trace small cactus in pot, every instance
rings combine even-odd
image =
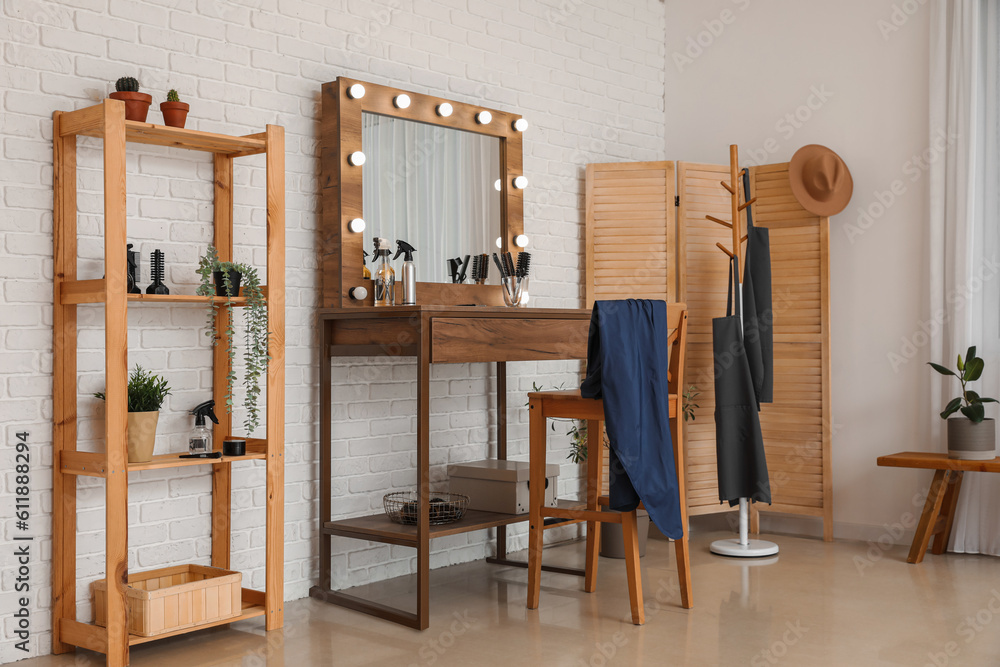
[[[178,93],[175,89],[171,89],[167,95],[167,100],[160,104],[161,113],[163,114],[164,124],[173,127],[183,128],[186,122],[186,118],[190,108],[189,104],[181,101]]]
[[[110,99],[125,101],[125,114],[126,120],[145,122],[148,113],[148,109],[152,101],[152,96],[139,92],[139,81],[133,77],[121,77],[115,83],[116,91],[109,94]]]

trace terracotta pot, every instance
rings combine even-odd
[[[977,424],[964,417],[955,417],[947,419],[948,453],[950,459],[981,460],[991,460],[996,457],[995,436],[995,419],[988,418]]]
[[[152,96],[148,94],[137,92],[119,92],[115,91],[108,96],[112,99],[121,100],[125,102],[126,108],[126,120],[142,122],[146,122],[149,107],[152,102]]]
[[[159,413],[155,411],[150,412],[128,412],[127,440],[128,462],[150,462],[152,458]]]
[[[164,125],[181,128],[185,127],[186,118],[190,107],[189,103],[165,101],[160,104],[160,109],[163,116]]]

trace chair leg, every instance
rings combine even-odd
[[[528,579],[527,608],[536,610],[539,604],[544,524],[541,510],[544,503],[545,477],[546,420],[544,416],[542,400],[530,400],[529,409],[529,446],[530,452],[529,497]]]
[[[689,544],[686,529],[684,535],[679,539],[675,541],[675,551],[682,607],[689,610],[693,606],[692,582],[691,577],[689,551]]]
[[[593,521],[587,521],[586,547],[585,592],[591,593],[596,590],[596,586],[601,536],[601,522]]]
[[[627,575],[632,618],[634,625],[644,625],[644,611],[638,541],[637,520],[635,510],[621,515]]]
[[[603,466],[603,422],[598,420],[588,420],[587,424],[588,434],[588,443],[597,442],[597,446],[588,447],[587,471],[587,510],[598,510],[601,491],[601,478]],[[596,591],[597,572],[598,568],[601,530],[601,523],[596,521],[587,521],[586,549],[585,591],[589,593]],[[593,434],[597,434],[596,441]]]

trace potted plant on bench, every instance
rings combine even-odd
[[[968,384],[977,380],[982,376],[984,368],[984,360],[976,356],[976,347],[972,346],[968,350],[964,361],[960,354],[957,359],[957,373],[936,363],[928,362],[939,374],[957,377],[962,387],[961,395],[951,400],[940,414],[947,424],[949,458],[973,460],[990,460],[996,457],[995,436],[995,419],[985,417],[985,404],[999,402],[995,399],[981,396],[976,392],[968,388]],[[964,417],[951,417],[959,410]]]

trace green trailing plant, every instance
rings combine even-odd
[[[695,409],[700,407],[695,401],[701,393],[695,385],[690,385],[683,394],[682,401],[682,409],[684,421],[696,421]]]
[[[232,296],[226,296],[220,305],[220,299],[215,298],[216,292],[213,276],[214,272],[221,272],[226,294],[231,295],[233,290],[229,271],[236,271],[241,274],[242,294],[246,300],[244,311],[246,334],[244,353],[244,381],[246,418],[244,424],[247,433],[251,434],[259,425],[260,411],[258,401],[261,391],[261,379],[266,376],[269,361],[268,348],[269,339],[267,309],[256,268],[245,264],[220,261],[215,246],[209,246],[208,251],[200,260],[197,272],[202,280],[196,292],[199,296],[211,297],[206,335],[212,338],[215,345],[224,339],[227,344],[228,355],[227,386],[225,400],[227,414],[231,413],[233,405],[232,389],[237,379],[234,364],[236,351],[233,345],[233,338],[235,333]],[[220,332],[216,330],[216,325],[222,319],[224,330]],[[219,307],[225,308],[225,317],[219,318]]]
[[[985,403],[998,403],[996,399],[981,396],[976,392],[968,388],[968,384],[981,378],[984,368],[984,360],[976,356],[976,346],[972,346],[968,349],[965,359],[959,354],[957,360],[957,373],[941,365],[932,362],[928,362],[931,367],[943,376],[955,376],[961,384],[962,391],[961,395],[951,400],[940,414],[942,419],[947,419],[956,412],[960,411],[967,418],[974,423],[980,423],[985,419]]]
[[[167,102],[180,102],[179,93],[174,89],[170,89],[167,94]]]
[[[172,393],[165,379],[147,371],[137,364],[129,377],[127,390],[128,398],[128,412],[156,412],[160,410],[166,397]],[[98,392],[93,395],[102,400],[106,400],[105,392]]]
[[[117,92],[139,92],[139,83],[137,79],[133,77],[122,77],[117,80],[115,85]]]

